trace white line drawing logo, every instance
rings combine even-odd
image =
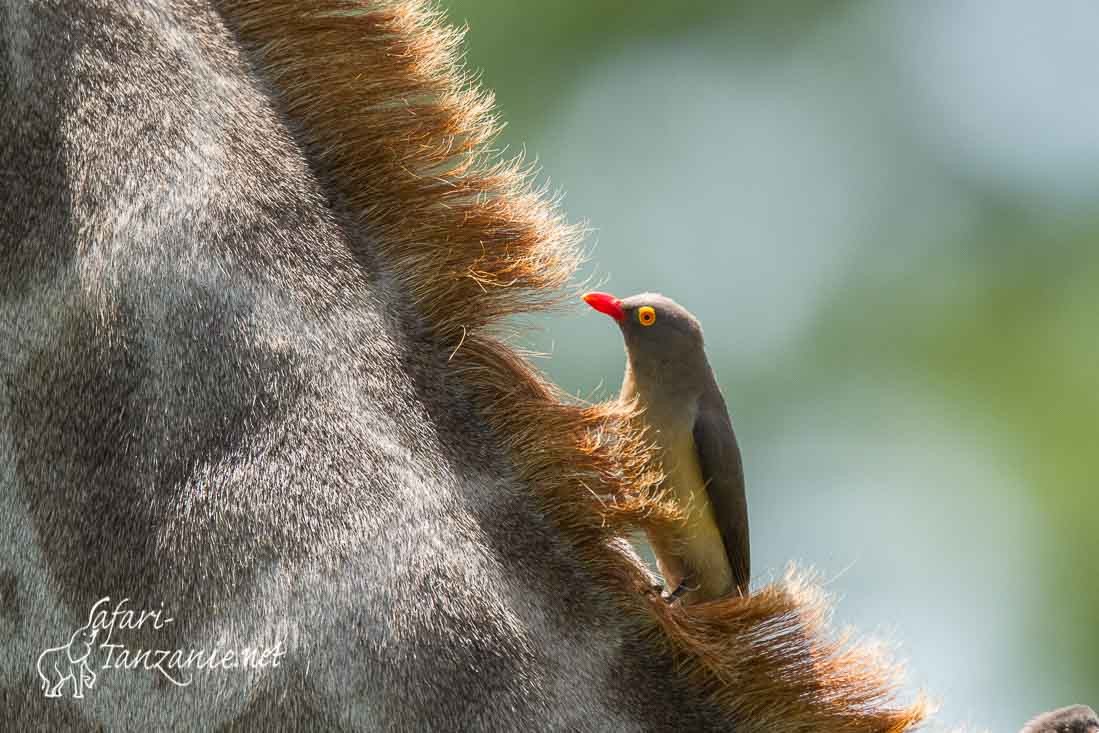
[[[96,676],[89,661],[98,629],[92,627],[92,621],[90,617],[88,622],[74,633],[67,644],[47,649],[41,653],[37,661],[37,670],[42,682],[42,689],[46,697],[62,697],[62,690],[71,681],[72,698],[83,698],[85,689],[94,687]]]
[[[154,671],[176,686],[187,687],[193,682],[195,671],[236,670],[259,670],[279,666],[281,658],[288,652],[282,640],[275,640],[272,645],[235,648],[214,647],[197,649],[135,649],[111,640],[115,630],[162,630],[175,619],[164,615],[163,602],[159,610],[142,610],[128,606],[130,599],[125,597],[110,608],[111,597],[104,597],[94,604],[89,614],[88,622],[73,633],[67,644],[47,649],[40,654],[36,667],[42,682],[41,689],[46,697],[59,698],[69,691],[74,699],[84,698],[84,693],[95,685],[97,676],[93,669],[93,648],[97,648],[107,656],[99,670],[113,669]]]

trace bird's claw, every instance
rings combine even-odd
[[[670,604],[676,601],[685,593],[690,590],[685,582],[681,582],[672,592],[662,595],[663,600]]]
[[[671,604],[679,600],[685,593],[698,590],[698,586],[690,586],[685,582],[681,582],[672,592],[666,592],[665,586],[658,584],[653,584],[649,586],[649,593],[659,595],[662,600],[669,604]]]

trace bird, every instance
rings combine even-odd
[[[648,538],[669,593],[665,599],[690,604],[717,599],[733,593],[748,595],[750,576],[749,524],[742,459],[726,404],[706,355],[702,328],[697,318],[673,300],[657,293],[643,293],[620,299],[606,292],[589,292],[581,297],[590,307],[615,319],[624,338],[627,361],[619,398],[624,404],[636,400],[642,420],[655,444],[665,479],[661,486],[682,510],[686,519],[678,533],[648,531]]]
[[[1073,705],[1042,714],[1029,721],[1020,733],[1099,733],[1099,717],[1093,709],[1085,705]]]

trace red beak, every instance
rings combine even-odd
[[[596,310],[609,316],[620,322],[625,319],[625,312],[621,305],[621,301],[612,295],[600,292],[590,292],[581,297],[590,306]]]

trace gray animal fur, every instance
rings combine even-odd
[[[200,2],[90,0],[6,1],[0,7],[0,588],[0,718],[10,730],[40,727],[82,729],[636,730],[730,727],[616,611],[510,469],[501,443],[470,408],[459,383],[370,243],[320,187],[303,153],[217,11]],[[287,652],[278,668],[198,672],[189,687],[167,684],[155,670],[103,670],[82,700],[44,699],[35,674],[35,659],[82,627],[95,600],[106,596],[173,617],[165,629],[116,632],[115,639],[136,648],[244,647],[284,642]]]

